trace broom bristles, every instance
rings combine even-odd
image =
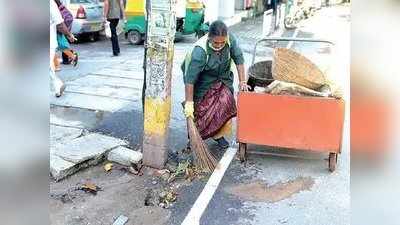
[[[199,167],[202,170],[206,172],[212,172],[215,168],[217,164],[217,160],[215,158],[208,149],[207,145],[204,142],[192,118],[188,118],[187,121],[188,130],[190,142],[190,146],[194,153],[195,159],[195,165]]]

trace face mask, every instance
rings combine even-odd
[[[222,50],[225,46],[226,45],[221,45],[223,46],[219,48],[215,48],[212,44],[213,43],[209,42],[209,47],[215,51],[218,51]]]

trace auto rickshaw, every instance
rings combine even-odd
[[[177,17],[176,32],[176,37],[183,35],[196,34],[199,38],[209,31],[208,30],[209,25],[204,22],[204,5],[201,1],[197,0],[183,0],[187,2],[186,3],[185,17]],[[127,0],[125,14],[127,18],[127,22],[124,28],[125,35],[129,42],[136,45],[142,43],[145,33],[145,0]],[[176,7],[180,7],[179,5]]]

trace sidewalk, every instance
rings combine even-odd
[[[95,165],[102,160],[95,160],[103,158],[109,151],[119,146],[128,146],[127,141],[90,132],[96,122],[90,124],[87,120],[94,118],[99,119],[99,115],[110,114],[114,112],[133,107],[140,104],[143,81],[143,73],[140,64],[133,64],[123,60],[113,65],[98,69],[75,79],[66,82],[67,86],[63,96],[59,98],[52,96],[50,98],[51,107],[50,114],[50,156],[50,170],[52,175],[57,181],[77,171],[90,165]],[[87,148],[86,145],[91,146],[99,146],[96,148],[92,148],[91,152],[84,153],[80,149]],[[73,116],[77,112],[86,113],[88,117],[79,118],[79,116]],[[71,154],[82,159],[73,161],[69,158]],[[64,153],[66,148],[74,148],[75,152]],[[106,147],[97,145],[99,140],[108,140],[103,143]],[[140,61],[140,56],[131,55],[130,58]],[[86,139],[91,136],[94,138]]]

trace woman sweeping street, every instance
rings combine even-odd
[[[247,91],[248,87],[246,83],[243,54],[238,45],[236,38],[228,33],[228,27],[221,21],[215,21],[210,25],[209,34],[204,36],[196,42],[192,51],[188,53],[184,62],[181,67],[184,74],[185,92],[185,99],[184,110],[185,116],[194,118],[198,131],[203,139],[212,138],[217,142],[219,147],[223,149],[229,147],[229,142],[224,138],[231,133],[231,119],[236,116],[237,111],[235,101],[233,94],[233,73],[231,70],[232,61],[236,66],[238,73],[240,91]]]

